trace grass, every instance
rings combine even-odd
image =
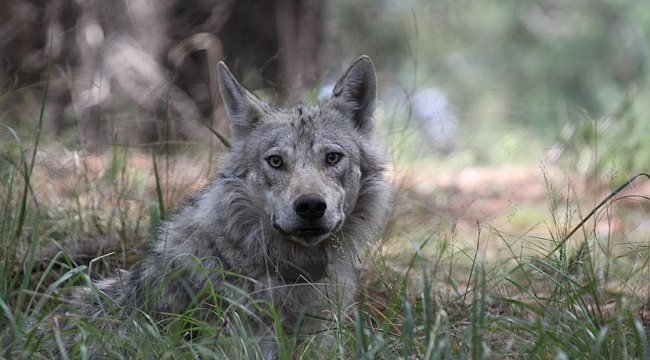
[[[623,359],[650,358],[649,248],[646,213],[648,202],[642,176],[606,193],[563,178],[543,167],[539,180],[544,198],[529,204],[500,207],[505,213],[486,218],[470,211],[471,201],[464,207],[448,190],[463,192],[460,169],[425,193],[417,176],[436,178],[433,172],[423,175],[398,163],[393,170],[398,186],[395,209],[382,238],[368,250],[366,269],[358,274],[361,286],[357,309],[340,309],[330,331],[336,340],[332,347],[317,348],[317,338],[298,341],[277,328],[268,329],[281,344],[279,359],[299,358],[416,359]],[[235,298],[225,299],[210,286],[204,289],[214,307],[170,315],[161,321],[145,311],[118,308],[93,287],[91,278],[113,273],[115,268],[127,268],[143,256],[161,215],[181,198],[206,183],[205,157],[163,152],[155,155],[133,148],[114,145],[105,156],[85,156],[38,141],[43,117],[42,109],[34,137],[3,127],[0,154],[0,337],[2,358],[60,357],[65,358],[90,358],[97,348],[111,358],[260,358],[262,350],[249,328],[253,315]],[[88,285],[99,303],[107,305],[103,320],[116,326],[106,328],[82,318],[46,317],[68,289]],[[72,335],[76,341],[72,351],[63,350],[62,342]],[[130,313],[128,320],[119,320],[111,310]],[[49,338],[39,337],[39,326],[50,328]],[[489,196],[499,197],[503,190],[497,186]],[[517,216],[532,220],[509,222]],[[94,256],[74,257],[74,251]],[[278,321],[271,308],[266,315]],[[598,196],[592,206],[583,205]],[[118,330],[129,329],[125,338]]]

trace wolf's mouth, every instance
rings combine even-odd
[[[320,228],[307,228],[305,229],[301,229],[297,230],[295,236],[306,239],[310,238],[319,237],[329,233],[329,230],[324,229]]]
[[[295,237],[305,239],[313,238],[322,236],[329,233],[330,231],[326,229],[322,228],[309,228],[299,229],[292,231],[286,231],[280,227],[277,223],[272,226],[282,235],[288,237]]]
[[[317,244],[324,240],[325,236],[330,233],[330,230],[323,228],[315,227],[298,229],[291,231],[287,231],[277,224],[274,223],[273,226],[281,235],[294,241],[301,243],[305,245],[312,246]]]

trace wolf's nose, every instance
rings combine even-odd
[[[315,220],[319,219],[324,215],[327,208],[327,205],[324,199],[318,194],[311,193],[302,195],[294,202],[294,209],[297,215],[304,219],[309,220]]]

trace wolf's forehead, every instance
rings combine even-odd
[[[319,128],[328,123],[327,111],[323,111],[319,106],[309,106],[299,105],[293,108],[277,110],[270,114],[269,122],[280,126],[284,128],[289,127],[292,132],[311,134],[319,130]]]
[[[300,104],[295,107],[287,111],[286,111],[288,123],[297,131],[313,132],[317,125],[320,120],[320,116],[322,113],[320,107],[311,106],[307,106]]]
[[[284,147],[287,146],[297,149],[304,149],[313,147],[320,144],[334,143],[350,130],[346,125],[345,121],[338,119],[325,109],[315,106],[306,106],[300,105],[293,108],[274,111],[266,121],[264,125],[260,126],[256,132],[261,137],[267,140],[274,146]]]

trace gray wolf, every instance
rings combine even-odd
[[[378,235],[389,207],[390,187],[384,176],[384,158],[373,138],[375,101],[377,84],[374,66],[368,57],[362,56],[352,64],[336,85],[329,101],[317,106],[298,105],[287,109],[272,109],[240,85],[222,61],[218,66],[219,84],[225,108],[231,122],[232,147],[224,158],[220,173],[203,189],[191,197],[159,225],[159,232],[150,252],[142,262],[131,271],[95,282],[96,293],[91,291],[92,286],[77,289],[65,295],[66,306],[54,316],[65,321],[61,328],[71,328],[75,313],[89,319],[105,317],[107,312],[121,320],[143,311],[164,323],[165,314],[181,314],[192,308],[203,309],[192,314],[209,317],[210,310],[220,298],[235,301],[254,319],[247,325],[259,339],[259,355],[269,359],[277,356],[277,329],[291,336],[306,337],[324,334],[321,344],[329,343],[326,334],[334,319],[354,306],[359,248]],[[127,321],[110,322],[101,320],[95,326],[128,337]],[[67,345],[82,339],[72,331],[64,340]]]

